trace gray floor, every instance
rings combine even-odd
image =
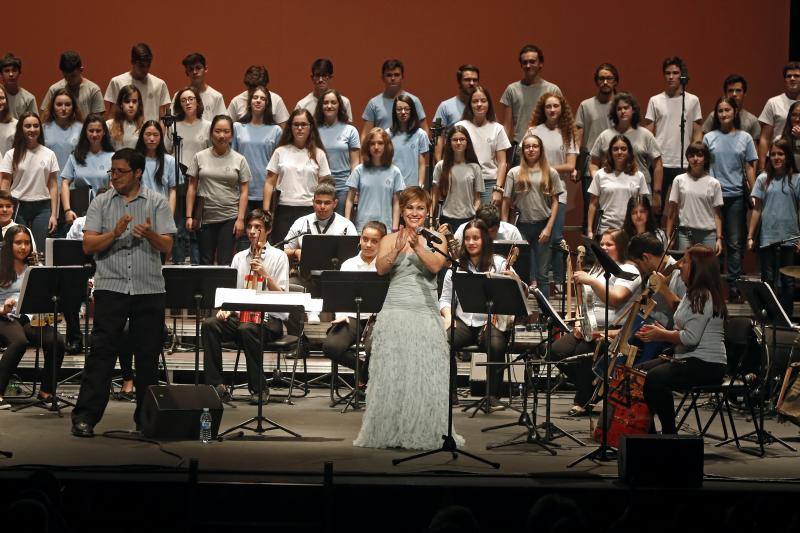
[[[332,461],[337,473],[397,474],[442,471],[497,475],[572,475],[579,474],[616,475],[617,466],[614,462],[600,465],[587,461],[570,470],[567,464],[596,445],[589,440],[589,419],[569,419],[564,416],[571,403],[569,395],[560,393],[554,400],[553,421],[586,442],[588,447],[581,447],[564,438],[559,439],[558,455],[552,456],[531,444],[490,451],[484,450],[487,444],[513,438],[522,431],[516,427],[485,433],[480,430],[486,426],[516,421],[518,415],[511,411],[483,414],[470,418],[459,410],[454,411],[455,429],[466,438],[465,450],[502,464],[498,472],[463,456],[453,461],[448,454],[440,454],[394,467],[390,460],[408,455],[405,450],[378,450],[355,448],[351,444],[360,427],[362,412],[341,413],[329,407],[326,393],[315,389],[309,397],[297,400],[295,405],[271,403],[265,408],[265,415],[301,434],[300,440],[273,430],[261,438],[251,434],[241,440],[204,444],[197,442],[163,442],[163,448],[184,458],[179,460],[160,451],[157,445],[102,437],[79,439],[71,436],[68,410],[62,419],[53,413],[34,408],[15,413],[0,411],[0,449],[14,452],[13,459],[0,459],[0,466],[39,464],[67,466],[140,464],[170,466],[185,465],[189,458],[198,458],[201,471],[225,471],[214,476],[231,479],[254,475],[267,479],[279,478],[281,473],[320,475],[325,461]],[[715,478],[776,480],[800,478],[798,455],[775,444],[769,445],[766,457],[757,458],[738,451],[733,445],[717,448],[712,440],[707,440],[705,450],[705,474]],[[95,428],[98,434],[115,430],[133,430],[133,404],[111,401],[103,421]],[[227,428],[254,415],[256,408],[237,401],[238,408],[224,410],[221,427]],[[798,434],[797,426],[769,421],[766,426],[780,436],[795,438]],[[737,417],[739,432],[749,431],[753,427],[742,417]],[[539,412],[541,422],[545,410]]]

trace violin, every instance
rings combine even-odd
[[[245,276],[245,289],[252,289],[258,291],[262,291],[264,286],[265,278],[255,271],[252,265],[249,274]],[[262,321],[262,313],[253,311],[242,311],[240,314],[240,323],[249,323],[260,324]],[[251,261],[260,257],[266,243],[258,241],[255,246],[251,248]]]

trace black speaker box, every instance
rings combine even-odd
[[[703,479],[703,440],[700,436],[678,435],[630,435],[621,437],[619,449],[618,472],[620,479],[631,486],[650,487],[701,487]]]
[[[217,437],[223,412],[223,406],[218,395],[213,387],[208,385],[157,385],[149,387],[141,413],[141,425],[143,434],[148,438],[182,440],[199,440],[200,428],[200,417],[204,408],[209,408],[212,419],[212,436]]]

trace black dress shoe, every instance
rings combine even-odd
[[[81,421],[73,423],[71,432],[73,436],[85,438],[90,438],[94,437],[93,426],[86,422]]]
[[[68,355],[76,355],[83,352],[83,344],[81,340],[77,340],[75,341],[68,341],[65,346],[65,350]]]

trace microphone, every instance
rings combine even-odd
[[[683,64],[681,67],[680,80],[680,84],[685,87],[688,83],[690,81],[690,77],[688,73],[688,69]]]
[[[423,227],[418,227],[416,230],[417,235],[421,235],[425,238],[428,243],[432,242],[438,244],[442,244],[442,239],[431,231]]]

